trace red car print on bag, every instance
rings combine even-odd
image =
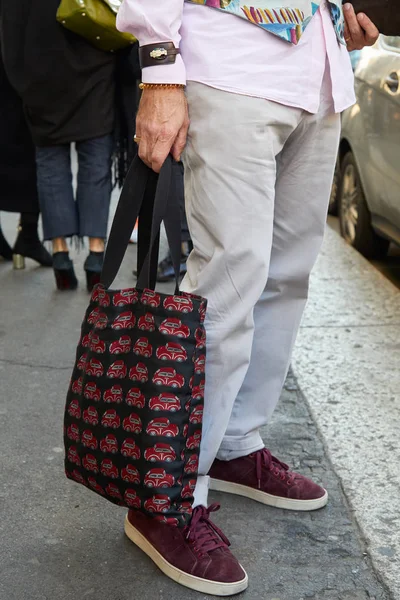
[[[74,418],[80,419],[81,415],[81,410],[78,399],[72,399],[68,407],[68,412],[71,417],[76,417]]]
[[[128,406],[133,406],[138,408],[143,409],[145,405],[145,397],[143,393],[141,392],[139,388],[131,388],[128,392],[126,396],[125,401]]]
[[[77,482],[86,486],[87,486],[87,483],[85,479],[82,474],[78,471],[74,469],[71,474],[71,477]]]
[[[146,449],[144,455],[145,460],[152,462],[173,462],[176,458],[176,454],[173,448],[166,444],[161,443],[157,443],[154,447]]]
[[[83,457],[82,462],[83,467],[87,470],[97,473],[99,471],[96,459],[93,455],[89,454],[88,454]]]
[[[192,454],[188,459],[185,465],[184,470],[185,473],[188,474],[196,473],[198,470],[199,459],[198,455],[194,454]]]
[[[91,336],[90,347],[90,349],[94,352],[101,354],[105,352],[106,348],[105,342],[101,340],[100,339],[98,335],[95,334]]]
[[[161,488],[166,488],[174,486],[175,480],[171,474],[167,474],[165,470],[161,468],[157,468],[149,471],[146,475],[144,481],[144,485],[148,487]]]
[[[98,444],[97,440],[91,430],[84,430],[81,437],[81,443],[86,447],[90,448],[94,450],[97,448]]]
[[[107,377],[112,378],[117,378],[122,379],[126,377],[127,373],[127,368],[123,360],[118,360],[113,362],[110,366],[107,371]]]
[[[170,367],[165,367],[157,370],[153,378],[153,383],[157,385],[163,385],[168,387],[179,388],[183,387],[185,382],[184,377],[176,372],[176,370]]]
[[[86,367],[86,375],[91,376],[99,377],[103,375],[104,370],[102,364],[98,359],[92,358],[88,363]]]
[[[119,384],[115,384],[109,389],[104,392],[103,398],[104,402],[109,403],[116,403],[118,404],[122,402],[123,396],[123,392],[122,388]]]
[[[98,301],[99,297],[104,293],[104,289],[99,285],[97,285],[93,290],[91,298],[92,301],[94,302]]]
[[[101,308],[97,307],[96,308],[92,310],[87,319],[87,323],[93,325],[95,325],[100,313],[100,309]]]
[[[147,313],[138,319],[138,328],[143,331],[155,332],[155,323],[153,315],[151,313]]]
[[[148,371],[146,367],[143,363],[139,362],[136,366],[131,368],[129,372],[129,378],[133,381],[139,381],[143,383],[144,383],[148,381]]]
[[[136,319],[131,311],[121,313],[115,320],[112,324],[111,327],[116,330],[125,329],[131,329],[135,327]]]
[[[106,452],[114,454],[118,452],[118,442],[116,437],[112,434],[107,434],[105,438],[103,438],[100,442],[100,449],[102,452]]]
[[[189,502],[182,502],[181,504],[177,506],[177,510],[180,512],[188,514],[192,514],[193,510],[192,504]]]
[[[95,478],[91,476],[89,476],[88,479],[89,486],[95,491],[103,496],[105,493],[103,489],[97,482]]]
[[[118,468],[115,466],[110,458],[104,458],[101,464],[101,473],[105,476],[115,479],[118,478],[119,473],[118,472]]]
[[[126,354],[130,352],[131,348],[131,340],[129,336],[121,336],[118,340],[111,343],[109,347],[109,350],[111,354]]]
[[[197,424],[201,424],[203,419],[203,406],[199,406],[195,407],[189,418],[190,423]]]
[[[188,432],[188,426],[189,428],[188,424],[186,424],[183,426],[182,433],[183,437],[187,438],[186,437]]]
[[[124,457],[129,458],[136,460],[140,459],[141,454],[140,449],[132,438],[127,438],[123,443],[121,447],[121,453]]]
[[[201,431],[197,430],[194,434],[187,439],[186,446],[189,450],[193,450],[199,448],[201,440]]]
[[[121,476],[124,481],[136,484],[140,484],[140,478],[138,469],[132,465],[127,463],[126,467],[121,470]]]
[[[148,338],[139,338],[136,342],[133,348],[133,351],[136,355],[145,357],[146,358],[150,358],[152,354],[153,350],[152,347],[147,339]]]
[[[154,512],[158,513],[167,512],[170,508],[171,503],[170,498],[166,495],[156,495],[151,498],[145,501],[144,506],[145,510],[149,512]]]
[[[71,388],[73,393],[80,394],[81,394],[82,390],[83,381],[83,377],[82,376],[77,379],[78,380],[73,381]]]
[[[90,346],[91,334],[89,333],[82,337],[81,344],[84,348],[88,348]]]
[[[125,290],[115,294],[113,298],[113,302],[114,306],[122,307],[126,305],[135,304],[138,300],[138,295],[137,291],[133,289]]]
[[[204,323],[206,315],[206,303],[204,302],[202,302],[199,308],[200,322],[200,323]]]
[[[141,508],[141,501],[139,497],[137,495],[136,491],[132,489],[127,489],[124,494],[124,499],[126,503],[130,508],[134,508],[139,509]]]
[[[193,311],[193,303],[189,298],[181,296],[170,296],[165,299],[163,304],[164,308],[171,311],[175,311],[185,313],[189,313]]]
[[[95,382],[89,382],[85,385],[83,394],[86,399],[96,401],[96,402],[100,401],[101,397],[101,392],[99,388],[97,386]]]
[[[167,517],[164,515],[155,515],[154,519],[164,524],[171,526],[177,527],[179,524],[178,518],[174,517]]]
[[[113,483],[109,483],[106,489],[106,493],[110,496],[120,500],[122,500],[122,496],[120,491],[118,487]]]
[[[131,413],[130,415],[126,417],[123,421],[123,429],[128,432],[131,432],[137,434],[141,433],[142,429],[142,423],[140,417],[135,413]]]
[[[157,293],[151,290],[144,290],[141,297],[141,303],[145,305],[147,305],[151,307],[156,308],[160,305],[161,301],[160,295]]]
[[[110,304],[110,297],[103,289],[99,294],[98,298],[98,302],[100,306],[104,307],[108,307]]]
[[[78,454],[77,449],[75,446],[70,446],[67,453],[67,457],[70,462],[75,464],[79,466],[81,463],[80,458]]]
[[[180,362],[183,362],[187,360],[187,353],[185,349],[181,345],[177,343],[170,342],[163,346],[159,347],[156,352],[157,358],[161,360],[168,360]]]
[[[179,433],[179,429],[177,425],[171,424],[168,418],[158,417],[152,420],[148,425],[146,430],[147,434],[157,436],[176,437]]]
[[[88,354],[85,351],[84,355],[83,353],[77,362],[76,367],[76,368],[81,371],[85,370],[87,359]]]
[[[114,409],[108,409],[104,414],[102,418],[101,423],[104,427],[110,427],[116,429],[120,426],[120,417],[119,417]]]
[[[182,489],[181,496],[182,499],[193,497],[194,492],[196,483],[196,480],[190,480],[188,484]]]
[[[99,420],[98,413],[95,407],[93,406],[89,406],[88,408],[83,411],[83,420],[87,423],[93,425],[97,425]]]
[[[98,329],[102,330],[106,328],[108,323],[108,319],[106,314],[104,313],[99,313],[98,317],[95,323],[95,328]]]
[[[182,323],[179,319],[170,317],[164,320],[160,326],[159,331],[164,334],[169,335],[174,335],[181,338],[188,338],[190,335],[190,331],[188,326]]]
[[[79,442],[80,438],[79,426],[73,423],[68,427],[67,432],[67,437],[72,440],[78,442]]]
[[[203,374],[205,371],[206,358],[205,355],[201,355],[195,359],[194,362],[194,366],[195,374]]]
[[[179,411],[181,407],[180,402],[177,396],[173,394],[169,393],[162,393],[158,396],[152,397],[149,402],[149,409],[156,411],[164,411],[175,412]]]
[[[206,342],[206,336],[205,329],[201,327],[200,327],[195,330],[196,347],[197,349],[201,349],[205,348]]]
[[[198,386],[193,387],[192,392],[192,396],[194,400],[201,400],[204,398],[205,380],[202,380]]]

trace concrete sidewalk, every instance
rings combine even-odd
[[[380,403],[382,418],[386,415],[383,395],[378,397],[378,386],[394,385],[397,374],[370,376],[378,361],[395,360],[395,318],[391,319],[385,336],[381,323],[389,323],[389,312],[396,309],[394,292],[391,299],[383,280],[375,290],[375,274],[369,265],[361,264],[366,283],[371,280],[371,298],[363,313],[367,322],[380,323],[379,352],[363,330],[351,332],[335,353],[343,352],[342,368],[326,368],[327,355],[335,352],[335,332],[341,341],[348,327],[333,280],[340,269],[350,269],[339,276],[351,286],[346,302],[346,318],[360,319],[359,266],[351,251],[335,235],[329,234],[314,278],[313,293],[293,365],[306,397],[292,374],[288,378],[280,407],[265,434],[266,443],[281,459],[326,485],[331,495],[328,508],[312,513],[283,512],[240,498],[213,493],[210,500],[221,502],[222,509],[215,519],[229,537],[234,550],[251,577],[249,590],[241,596],[253,600],[387,600],[400,597],[386,564],[392,565],[389,555],[376,571],[370,560],[365,534],[367,506],[379,491],[377,484],[355,495],[353,490],[374,475],[377,462],[382,476],[384,467],[377,459],[367,471],[359,471],[356,446],[366,447],[366,420],[378,425],[373,405]],[[123,512],[63,476],[62,418],[65,398],[82,317],[88,300],[84,287],[82,269],[85,252],[75,258],[81,285],[77,293],[56,293],[51,270],[38,269],[30,262],[26,271],[14,272],[8,264],[0,263],[0,393],[1,509],[0,598],[8,600],[148,600],[205,600],[209,597],[191,592],[166,579],[123,535]],[[371,410],[353,417],[339,407],[361,374],[350,368],[350,351],[356,343],[365,347],[354,349],[370,372],[361,389],[368,389]],[[379,429],[381,454],[386,453],[390,435],[394,436],[394,405],[388,393],[387,420]],[[130,247],[117,284],[131,285],[135,249]],[[327,312],[330,306],[340,317],[331,317],[345,326],[327,331]],[[11,240],[15,219],[2,213],[2,225]],[[395,506],[380,505],[380,518],[393,517]],[[384,521],[380,546],[389,547]],[[393,449],[398,442],[398,435],[390,440]],[[336,404],[324,405],[333,398]]]

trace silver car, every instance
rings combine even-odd
[[[391,241],[400,244],[400,37],[381,37],[375,46],[362,51],[355,73],[357,103],[343,114],[343,126],[338,160],[330,206],[330,212],[338,211],[341,232],[346,241],[368,258],[383,257],[387,252]]]

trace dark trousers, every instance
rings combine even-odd
[[[37,147],[36,152],[37,176],[40,207],[42,213],[44,236],[45,240],[53,239],[57,237],[86,236],[106,239],[107,233],[107,227],[112,186],[111,173],[111,161],[113,149],[113,139],[112,134],[75,143],[78,157],[78,172],[76,198],[73,191],[71,165],[70,144],[47,147]]]

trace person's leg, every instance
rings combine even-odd
[[[107,231],[109,211],[112,188],[111,167],[113,147],[113,139],[112,134],[76,143],[79,166],[77,192],[76,196],[79,216],[79,237],[89,237],[89,244],[90,250],[100,252],[104,251],[104,241],[107,236]]]
[[[218,458],[225,460],[237,458],[264,446],[259,431],[269,420],[279,400],[290,363],[291,354],[307,299],[310,273],[320,249],[326,224],[327,210],[337,153],[340,130],[340,116],[334,113],[331,105],[330,82],[325,78],[319,115],[305,113],[297,129],[288,140],[277,160],[277,174],[272,251],[267,284],[254,310],[255,330],[250,365],[245,379],[235,402],[228,428],[218,453]]]
[[[58,289],[63,290],[76,289],[78,283],[74,271],[73,265],[68,254],[68,247],[65,238],[77,235],[79,231],[78,216],[73,193],[70,148],[69,144],[49,147],[36,147],[36,156],[38,192],[43,224],[44,240],[52,239],[53,251],[53,267]]]
[[[189,83],[187,90],[190,110],[191,125],[187,147],[184,153],[186,206],[189,225],[194,248],[188,260],[188,272],[181,287],[185,291],[205,296],[209,302],[206,321],[207,341],[207,374],[202,442],[200,455],[199,478],[195,496],[196,504],[207,504],[207,474],[223,439],[235,399],[242,385],[249,364],[254,331],[253,310],[267,282],[272,241],[276,169],[276,157],[291,134],[300,122],[302,111],[267,101],[223,92],[195,83]]]
[[[72,177],[70,153],[70,144],[36,148],[37,179],[39,200],[42,215],[44,239],[53,241],[53,248],[55,252],[68,250],[64,238],[73,236],[78,234],[78,219],[72,185]]]
[[[38,230],[39,212],[21,212],[18,230],[18,235],[14,244],[13,253],[14,269],[20,269],[25,267],[25,257],[31,258],[43,266],[52,267],[52,257],[43,245],[39,238]]]

